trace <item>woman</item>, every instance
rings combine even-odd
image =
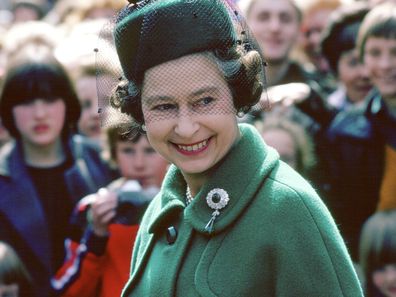
[[[330,215],[310,185],[298,174],[279,160],[277,153],[265,145],[256,129],[248,124],[238,126],[236,116],[257,102],[261,95],[262,85],[262,61],[246,28],[241,29],[240,16],[224,1],[203,0],[199,1],[167,0],[163,1],[146,1],[130,5],[119,15],[114,32],[116,48],[127,83],[120,84],[113,102],[142,126],[152,146],[172,164],[166,175],[160,192],[150,204],[143,218],[133,250],[130,278],[123,292],[123,296],[362,296],[359,284],[343,242]]]
[[[0,116],[14,140],[1,149],[0,159],[0,238],[12,246],[25,264],[32,277],[34,286],[34,296],[50,296],[50,278],[63,262],[64,254],[63,243],[68,230],[69,218],[76,202],[82,197],[107,184],[111,178],[96,149],[88,144],[83,137],[74,135],[80,114],[79,102],[66,71],[53,56],[48,48],[37,46],[26,46],[9,63],[0,98]]]

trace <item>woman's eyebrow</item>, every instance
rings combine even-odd
[[[195,97],[199,96],[203,94],[210,93],[219,93],[219,88],[216,86],[205,86],[207,87],[203,87],[193,92],[188,96],[191,97]],[[144,100],[145,104],[152,104],[157,101],[168,101],[174,99],[173,97],[165,95],[151,95],[153,96],[144,97]]]
[[[207,93],[217,93],[219,92],[219,88],[215,86],[208,86],[199,89],[191,94],[192,97],[201,95]]]
[[[170,96],[157,95],[152,95],[154,96],[145,97],[141,100],[145,102],[145,104],[152,104],[156,102],[157,101],[168,101],[172,99]]]

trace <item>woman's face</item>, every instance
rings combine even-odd
[[[168,166],[168,162],[158,153],[153,149],[145,136],[141,136],[137,142],[135,143],[131,141],[119,141],[116,143],[115,150],[116,160],[121,176],[122,176],[128,179],[137,180],[143,188],[152,187],[150,186],[160,187]]]
[[[250,28],[255,36],[263,52],[266,61],[273,64],[282,62],[287,59],[290,51],[296,42],[299,35],[300,27],[300,23],[296,9],[291,3],[290,0],[279,0],[275,1],[269,0],[258,0],[253,3],[247,18]]]
[[[231,92],[218,67],[206,54],[201,53],[186,56],[158,65],[146,71],[142,91],[142,106],[148,139],[154,148],[166,159],[177,166],[185,174],[198,174],[203,173],[211,168],[225,156],[238,137],[239,133]]]
[[[377,88],[396,117],[396,38],[390,39],[379,37],[369,37],[365,43],[364,60],[369,72],[370,77],[373,83]]]
[[[396,297],[396,263],[392,264],[390,264],[386,265],[379,269],[375,270],[372,276],[372,279],[374,284],[379,291],[387,297]]]
[[[54,100],[37,99],[26,101],[28,102],[16,105],[12,110],[16,127],[20,134],[23,142],[35,146],[46,146],[51,145],[60,139],[61,133],[64,126],[66,107],[64,101],[59,98]]]
[[[368,74],[367,68],[360,62],[358,50],[354,49],[342,53],[338,62],[338,78],[345,87],[348,98],[353,103],[359,102],[363,100],[368,93],[372,87]]]

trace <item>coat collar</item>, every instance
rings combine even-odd
[[[162,226],[166,226],[167,222],[179,212],[185,209],[185,219],[196,231],[207,234],[205,227],[212,215],[213,211],[206,203],[206,197],[210,190],[217,188],[224,189],[229,195],[230,200],[226,207],[220,211],[220,215],[216,219],[214,226],[214,230],[211,235],[217,234],[225,229],[237,219],[254,198],[256,193],[278,161],[279,157],[276,151],[265,145],[255,128],[250,125],[244,124],[240,124],[240,128],[242,137],[239,141],[231,150],[213,174],[208,183],[203,186],[189,207],[185,208],[185,194],[186,188],[186,184],[180,171],[174,166],[172,166],[166,176],[161,193],[161,208],[149,225],[149,233],[157,233]]]

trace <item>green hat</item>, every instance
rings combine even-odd
[[[116,48],[125,77],[136,82],[141,82],[145,71],[150,68],[160,64],[189,54],[211,50],[226,50],[236,44],[237,38],[229,13],[221,0],[152,0],[139,3],[124,11],[115,27],[114,36]]]

